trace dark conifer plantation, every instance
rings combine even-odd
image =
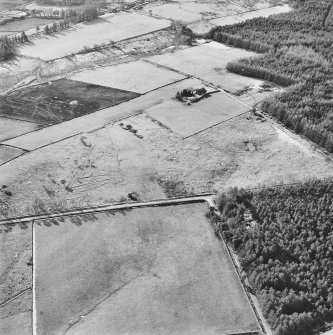
[[[296,132],[304,135],[330,152],[333,152],[333,8],[333,0],[296,0],[294,4],[294,11],[265,18],[257,18],[234,25],[214,28],[210,33],[210,37],[218,41],[264,54],[260,57],[240,60],[229,64],[227,69],[233,72],[274,82],[283,86],[291,85],[285,93],[264,102],[262,106],[263,111],[271,115]]]
[[[265,315],[277,335],[308,335],[313,334],[327,322],[333,323],[333,179],[324,181],[313,181],[293,186],[289,186],[266,188],[254,193],[235,189],[220,197],[218,204],[222,217],[213,216],[216,229],[237,252],[244,270],[257,294]]]

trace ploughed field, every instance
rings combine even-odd
[[[34,122],[45,125],[54,124],[70,120],[77,117],[94,112],[97,110],[112,106],[136,97],[140,94],[137,93],[70,80],[63,79],[18,90],[5,96],[0,96],[0,116],[27,121]]]

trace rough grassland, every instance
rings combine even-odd
[[[172,53],[167,53],[151,57],[150,60],[157,63],[200,78],[223,88],[229,91],[234,90],[236,85],[236,90],[249,83],[249,78],[240,76],[234,77],[229,77],[225,79],[223,75],[226,71],[225,69],[228,62],[241,58],[255,56],[255,53],[236,48],[232,48],[216,42],[212,42],[189,48]],[[233,84],[233,78],[237,79],[237,84]],[[241,79],[242,77],[244,82],[239,83]]]
[[[171,99],[162,104],[157,105],[147,110],[146,113],[168,127],[177,134],[181,135],[183,137],[187,137],[204,130],[207,128],[227,120],[243,113],[249,110],[249,108],[223,92],[217,92],[189,106],[174,99]]]
[[[160,87],[185,78],[185,77],[175,72],[163,69],[143,61],[138,61],[121,64],[116,66],[100,67],[96,69],[79,72],[70,77],[70,79],[86,82],[98,85],[116,88],[139,93],[144,93]]]
[[[0,333],[8,335],[26,335],[31,334],[31,320],[32,298],[31,285],[32,287],[32,269],[30,262],[32,255],[32,237],[31,224],[26,225],[13,225],[0,228],[1,233],[0,236],[0,304],[2,304],[26,289],[28,289],[24,294],[7,304],[0,307]]]
[[[43,126],[35,123],[22,121],[21,120],[17,120],[1,117],[0,118],[0,142],[13,138],[17,136],[18,136],[43,128]]]
[[[114,334],[194,334],[239,333],[258,330],[256,319],[239,281],[232,263],[224,247],[216,238],[209,221],[205,216],[207,209],[206,204],[193,204],[169,207],[149,208],[95,215],[91,222],[73,220],[69,217],[56,225],[40,222],[35,225],[36,241],[36,298],[38,335],[63,334],[66,329],[68,335],[109,334],[111,329]]]
[[[0,98],[0,115],[35,122],[46,124],[53,124],[65,121],[87,114],[91,113],[97,110],[112,106],[136,97],[139,95],[133,92],[115,89],[69,80],[62,79],[53,82],[21,89]]]
[[[264,122],[249,113],[231,120],[184,140],[152,120],[145,114],[134,116],[122,121],[126,125],[131,125],[143,138],[139,138],[132,133],[121,128],[118,123],[90,133],[83,133],[24,155],[0,167],[0,185],[5,184],[11,187],[13,197],[0,196],[0,200],[6,200],[10,206],[8,215],[23,215],[32,211],[35,203],[44,204],[46,211],[57,210],[118,202],[130,192],[137,192],[142,200],[160,199],[173,192],[164,189],[166,181],[184,196],[189,193],[219,192],[230,186],[248,186],[253,187],[263,184],[290,182],[312,178],[321,178],[333,175],[332,163],[325,161],[324,157],[312,150],[310,146],[297,141],[274,127],[271,123]],[[179,180],[183,184],[179,191]]]
[[[77,24],[70,30],[59,33],[34,40],[32,44],[22,47],[21,54],[28,57],[35,57],[47,61],[82,51],[84,46],[93,47],[95,44],[100,45],[103,43],[109,44],[111,40],[115,42],[152,32],[160,29],[167,28],[171,23],[166,20],[162,20],[134,13],[122,13],[117,15],[106,15],[91,22]]]

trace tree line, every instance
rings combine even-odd
[[[256,292],[264,314],[274,331],[275,335],[311,335],[316,333],[320,327],[333,321],[333,226],[332,222],[333,198],[333,179],[321,181],[319,180],[306,182],[291,186],[270,187],[255,192],[233,189],[219,197],[217,203],[221,216],[214,215],[214,222],[217,233],[222,235],[227,242],[235,249],[240,259],[242,267],[246,273],[250,283]]]
[[[29,41],[29,40],[25,32],[23,32],[19,35],[11,36],[6,36],[0,37],[0,61],[6,61],[11,59],[17,55],[17,44],[20,43],[25,43]]]
[[[314,0],[296,0],[294,4],[294,10],[288,13],[271,16],[267,18],[257,18],[233,25],[213,28],[208,35],[209,38],[238,47],[257,52],[263,54],[258,57],[249,58],[229,63],[227,69],[233,72],[274,82],[283,86],[291,85],[286,92],[269,99],[262,104],[263,111],[273,116],[280,121],[287,127],[307,137],[324,148],[333,153],[333,38],[333,4],[331,0],[318,1]]]
[[[43,6],[43,5],[52,6],[58,6],[65,7],[74,6],[78,6],[86,4],[103,4],[107,1],[105,0],[37,0],[37,4]]]

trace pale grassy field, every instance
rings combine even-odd
[[[236,2],[230,3],[203,2],[189,1],[182,1],[175,3],[170,3],[154,6],[148,6],[143,9],[147,12],[151,11],[154,16],[156,16],[169,19],[182,21],[188,23],[203,20],[203,19],[208,20],[217,17],[222,16],[226,16],[241,13],[247,10],[245,7],[240,4],[234,3]]]
[[[205,216],[208,209],[206,204],[192,204],[167,207],[135,209],[128,211],[95,214],[93,219],[82,220],[80,224],[75,224],[69,217],[55,225],[47,226],[41,221],[35,224],[36,246],[36,287],[37,331],[38,335],[67,334],[71,335],[110,334],[131,334],[135,335],[176,334],[188,335],[193,334],[240,333],[259,330],[258,324],[225,247],[216,237],[209,221]]]
[[[151,61],[194,76],[202,79],[208,82],[221,87],[229,91],[237,91],[257,81],[247,77],[230,74],[225,78],[227,63],[242,58],[251,57],[257,54],[241,49],[229,47],[220,43],[214,42],[204,44],[177,51],[174,53],[166,53],[149,58]]]
[[[202,15],[198,13],[189,12],[189,11],[183,9],[180,5],[170,3],[172,4],[165,4],[154,7],[148,7],[147,6],[146,11],[151,11],[154,16],[156,16],[168,19],[176,20],[189,23],[190,22],[197,21],[202,19]]]
[[[138,61],[121,64],[116,66],[100,67],[93,70],[81,71],[68,78],[75,80],[82,81],[98,85],[106,86],[121,89],[138,93],[146,93],[149,91],[185,78],[185,77],[175,72],[166,70],[143,61]]]
[[[9,161],[16,158],[24,153],[25,153],[25,151],[19,148],[12,147],[0,144],[0,165],[4,164]]]
[[[291,7],[290,6],[286,4],[286,5],[267,8],[257,9],[259,10],[247,12],[240,14],[227,17],[223,17],[212,20],[210,22],[218,26],[222,26],[227,25],[234,24],[239,22],[243,22],[249,19],[251,19],[259,17],[267,17],[271,15],[285,13],[290,11]]]
[[[249,108],[223,92],[218,92],[189,106],[174,99],[171,99],[162,104],[157,105],[147,110],[146,113],[150,116],[168,127],[174,132],[185,138],[212,126],[237,116],[249,110]]]
[[[18,120],[11,119],[2,117],[0,117],[0,142],[31,132],[42,128],[43,126],[40,125],[35,123]]]
[[[150,17],[133,13],[122,13],[117,15],[106,15],[91,22],[77,24],[69,30],[58,33],[54,35],[45,36],[34,40],[32,44],[22,47],[20,52],[23,56],[39,58],[46,61],[63,57],[81,51],[84,46],[92,47],[96,44],[99,45],[103,43],[107,44],[111,41],[119,41],[169,27],[170,21]]]

